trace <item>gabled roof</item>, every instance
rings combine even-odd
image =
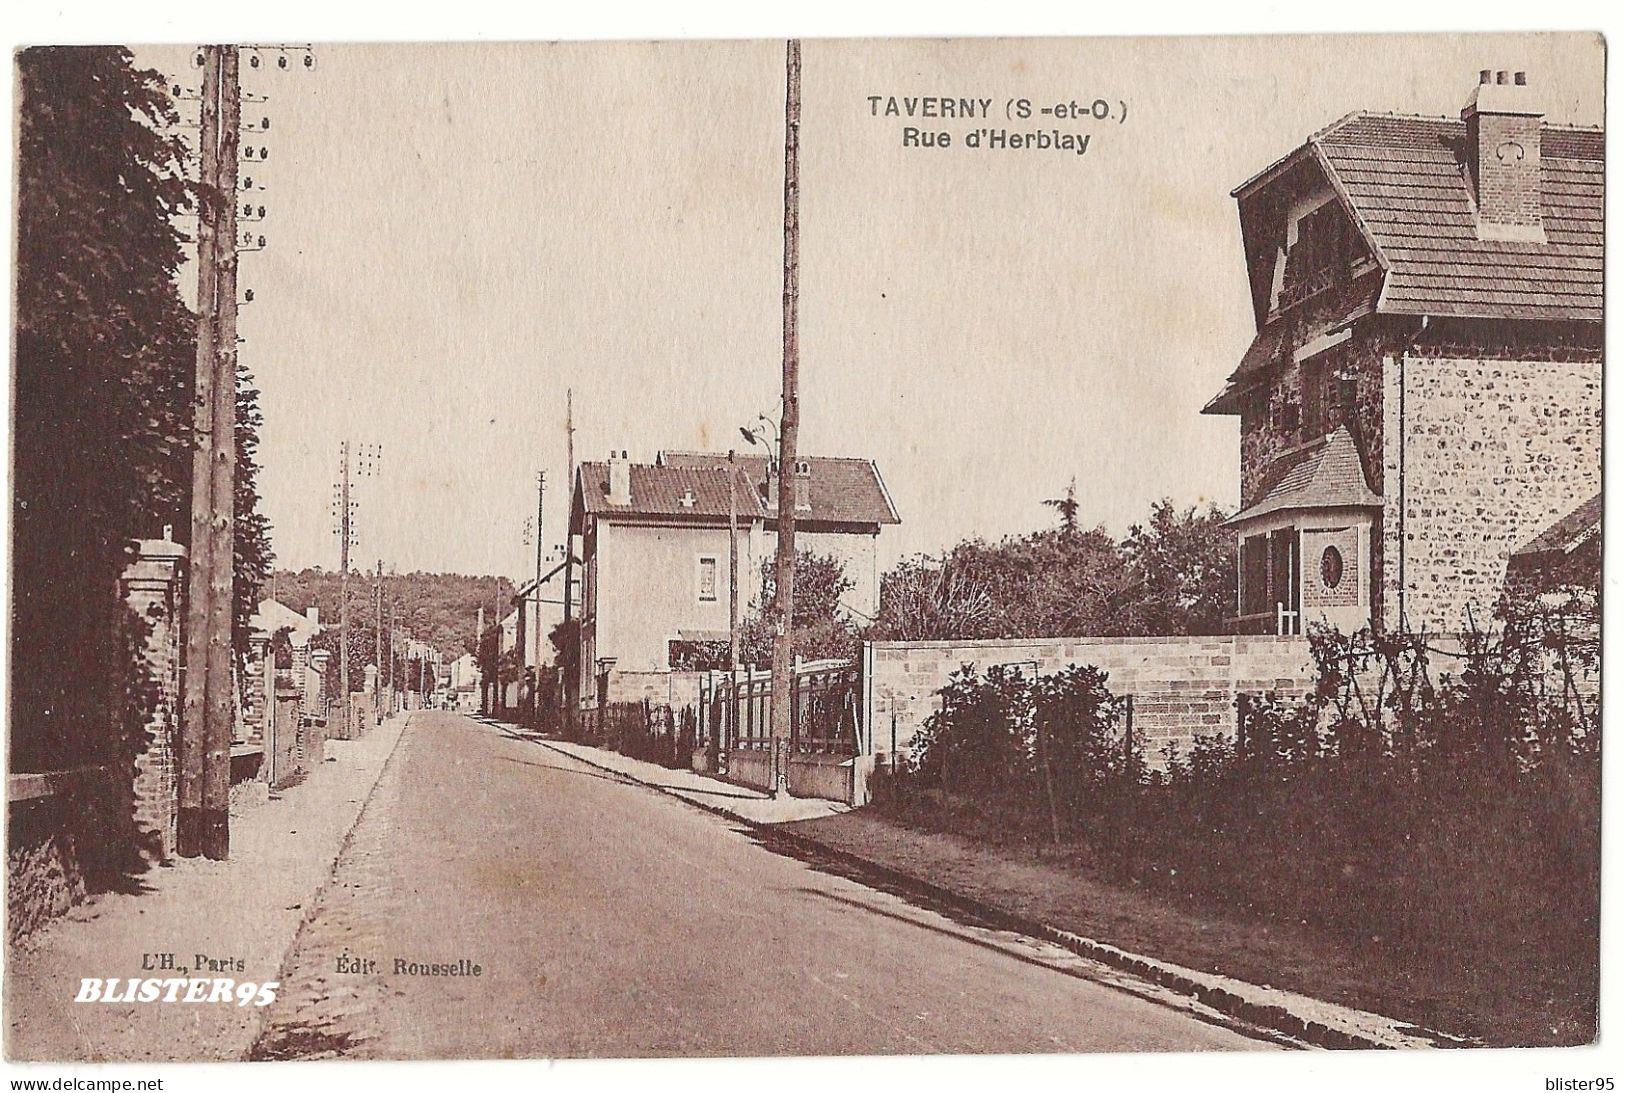
[[[1535,536],[1513,551],[1511,557],[1515,559],[1530,560],[1541,555],[1557,553],[1571,553],[1600,533],[1602,524],[1603,494],[1599,492],[1569,513],[1545,528]]]
[[[892,525],[902,522],[873,461],[859,458],[810,456],[800,458],[808,464],[810,510],[798,512],[798,519],[834,523]],[[776,519],[776,510],[765,503],[768,460],[766,456],[739,455],[735,459],[744,480],[751,483],[767,520]],[[687,451],[662,452],[661,462],[668,467],[727,467],[728,459],[725,454]]]
[[[1467,150],[1467,124],[1462,120],[1362,113],[1347,117],[1310,139],[1333,184],[1387,273],[1378,311],[1433,316],[1598,321],[1602,319],[1603,135],[1600,130],[1544,125],[1541,138],[1541,196],[1546,242],[1509,242],[1478,239],[1474,207],[1464,166]]]
[[[516,589],[510,598],[511,602],[517,602],[535,594],[541,586],[548,584],[552,579],[569,566],[580,566],[583,562],[572,554],[568,558],[559,561],[549,570],[540,577],[527,580]]]
[[[1280,477],[1259,501],[1231,517],[1226,523],[1233,525],[1272,513],[1291,510],[1351,507],[1380,507],[1383,499],[1370,489],[1357,448],[1347,427],[1340,426],[1325,438],[1292,455],[1284,468],[1277,469]]]
[[[624,505],[612,504],[609,499],[609,464],[588,462],[579,466],[576,503],[588,515],[615,515],[693,519],[727,518],[729,513],[728,475],[725,469],[712,466],[630,465],[630,502]],[[737,517],[743,521],[763,518],[767,513],[742,474],[734,491]]]
[[[269,598],[260,602],[255,613],[249,620],[250,627],[273,635],[279,630],[286,628],[296,635],[313,636],[318,632],[319,626],[311,622],[307,616],[273,598]]]

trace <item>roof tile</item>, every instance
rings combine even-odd
[[[809,465],[810,479],[809,490],[810,512],[798,515],[799,519],[838,523],[899,524],[900,520],[874,463],[859,457],[801,457]],[[727,455],[719,453],[675,451],[663,453],[661,462],[672,467],[726,467]],[[759,485],[764,499],[763,508],[770,520],[777,514],[768,510],[765,504],[765,489],[768,461],[766,456],[740,455],[735,459],[748,482]]]
[[[1276,469],[1280,477],[1259,501],[1231,517],[1227,523],[1234,524],[1259,516],[1287,510],[1341,507],[1379,507],[1383,501],[1369,486],[1357,448],[1347,427],[1340,426],[1326,438],[1289,457],[1284,467]]]
[[[631,503],[622,506],[609,502],[609,472],[607,463],[584,463],[579,467],[581,502],[587,514],[707,519],[726,518],[729,512],[727,456],[719,453],[664,452],[657,464],[630,464]],[[798,514],[799,519],[830,523],[895,524],[901,522],[872,462],[860,458],[809,457],[811,510]],[[772,520],[777,513],[769,508],[765,500],[766,457],[742,456],[737,458],[736,513],[741,520]]]
[[[1507,317],[1600,321],[1602,313],[1602,132],[1548,126],[1543,129],[1542,196],[1546,243],[1485,241],[1477,238],[1475,215],[1461,165],[1467,130],[1464,121],[1357,113],[1311,139],[1334,174],[1388,270],[1381,311],[1471,317]],[[1481,267],[1494,271],[1489,281],[1461,281],[1462,267]]]
[[[1545,528],[1534,537],[1512,552],[1513,558],[1526,558],[1552,552],[1567,552],[1582,544],[1601,531],[1603,496],[1599,491],[1575,509]]]

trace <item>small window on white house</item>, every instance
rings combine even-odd
[[[718,597],[718,560],[714,557],[700,557],[699,562],[698,585],[698,599],[703,602],[715,602]]]

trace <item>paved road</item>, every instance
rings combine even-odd
[[[1113,987],[1105,971],[1036,942],[962,923],[762,845],[733,823],[466,716],[432,712],[415,715],[289,959],[282,992],[256,1048],[258,1057],[476,1057],[862,1054],[1225,1049],[1264,1046],[1177,1008]],[[480,965],[480,976],[397,975],[397,959],[424,965]],[[340,957],[378,965],[360,972],[338,972]]]

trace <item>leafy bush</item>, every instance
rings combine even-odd
[[[1106,674],[1093,667],[1077,667],[1036,679],[1011,666],[992,666],[981,674],[967,665],[941,690],[942,708],[928,719],[917,737],[910,775],[914,785],[948,796],[982,803],[990,819],[1018,832],[1042,823],[1056,842],[1086,816],[1100,816],[1109,797],[1107,787],[1125,777],[1138,781],[1141,763],[1131,747],[1125,747],[1121,702],[1106,689]],[[908,779],[895,781],[898,794],[907,794]]]
[[[1034,679],[1008,667],[960,670],[941,691],[942,705],[918,734],[908,769],[880,774],[872,783],[874,807],[912,823],[1000,840],[1047,834],[1075,863],[1206,905],[1226,906],[1251,918],[1317,927],[1344,935],[1354,953],[1374,944],[1446,979],[1469,974],[1495,982],[1494,990],[1550,1008],[1530,1024],[1552,1043],[1585,1043],[1595,1032],[1600,904],[1601,777],[1595,618],[1562,606],[1507,615],[1495,633],[1473,633],[1449,643],[1425,635],[1317,632],[1310,638],[1320,677],[1310,702],[1288,702],[1273,695],[1243,696],[1237,734],[1197,735],[1188,749],[1165,749],[1158,770],[1148,770],[1103,672],[1077,667]],[[1479,1034],[1473,1014],[1460,1010],[1445,1020],[1456,1032]]]

